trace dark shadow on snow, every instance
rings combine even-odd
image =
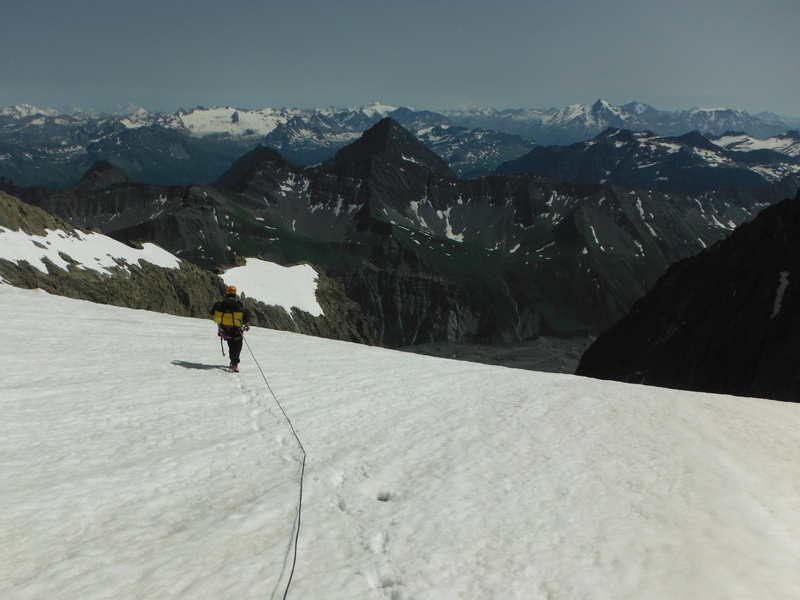
[[[215,365],[210,365],[199,363],[194,363],[185,361],[177,360],[173,360],[171,364],[178,366],[188,369],[205,370],[216,370],[229,371],[229,367],[225,366]]]

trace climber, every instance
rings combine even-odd
[[[243,345],[243,332],[249,331],[251,315],[237,296],[237,288],[229,285],[226,290],[226,299],[216,303],[210,312],[218,326],[218,336],[227,341],[229,351],[231,372],[239,372],[238,366]]]

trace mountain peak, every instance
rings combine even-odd
[[[139,183],[139,181],[112,163],[105,159],[95,162],[84,175],[80,181],[69,188],[82,191],[91,191],[105,189],[114,184],[123,183]]]
[[[260,168],[267,167],[290,168],[295,166],[277,151],[272,148],[259,144],[256,148],[247,153],[240,158],[211,185],[214,187],[238,191],[244,190],[252,179],[256,171]]]
[[[715,151],[719,151],[720,148],[704,136],[698,130],[694,130],[678,137],[673,138],[673,140],[683,145],[703,149]]]
[[[367,162],[379,157],[392,161],[399,161],[403,163],[416,165],[425,169],[447,177],[456,177],[443,159],[430,150],[412,134],[390,117],[386,117],[367,130],[359,139],[338,151],[334,157],[322,164],[324,169],[331,170],[351,166],[362,165]]]

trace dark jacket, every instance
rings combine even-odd
[[[249,325],[251,318],[251,314],[239,299],[235,296],[229,296],[224,300],[217,302],[210,311],[210,315],[214,315],[218,312],[242,312],[242,327],[227,327],[223,325],[219,326],[221,330],[227,334],[234,334],[240,332],[245,325]]]

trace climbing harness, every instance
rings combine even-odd
[[[296,565],[297,560],[299,533],[300,535],[304,475],[306,460],[306,452],[302,443],[299,438],[291,421],[281,405],[277,397],[271,387],[261,367],[251,349],[245,337],[243,336],[244,341],[265,382],[268,389],[277,404],[287,423],[302,452],[302,459],[300,479],[298,507],[297,506],[296,531],[294,541],[294,549],[292,566],[283,599],[286,600],[292,580]]]

